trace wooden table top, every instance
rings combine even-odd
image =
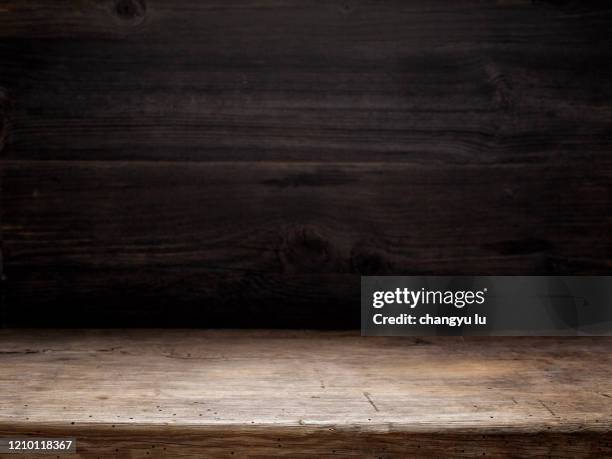
[[[472,437],[514,439],[512,448],[528,447],[539,436],[554,438],[558,453],[575,456],[587,450],[610,453],[612,425],[612,339],[600,338],[362,338],[355,332],[148,330],[72,330],[68,331],[2,330],[0,334],[0,433],[68,433],[88,437],[92,449],[95,435],[125,435],[124,441],[155,432],[157,436],[185,434],[227,437],[232,432],[241,438],[268,438],[277,434],[279,443],[288,436],[316,435],[348,435],[337,450],[349,451],[359,443],[358,435],[380,439],[388,435],[420,440],[412,446],[425,447],[421,439],[446,438],[455,446]],[[491,440],[488,454],[505,451],[495,449],[501,442]],[[398,443],[391,442],[387,447],[393,449]]]

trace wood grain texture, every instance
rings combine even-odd
[[[603,338],[458,339],[362,338],[350,333],[242,331],[22,331],[0,331],[0,435],[75,435],[79,446],[78,457],[125,458],[208,457],[320,457],[345,456],[368,457],[509,457],[605,457],[612,454],[612,340]]]
[[[359,276],[363,274],[522,274],[607,273],[610,269],[609,181],[610,169],[594,169],[591,164],[540,166],[430,166],[403,164],[189,163],[38,161],[11,161],[5,163],[4,229],[6,297],[8,322],[36,324],[137,325],[157,320],[168,325],[295,326],[307,323],[341,327],[359,326]]]
[[[0,82],[12,104],[10,141],[5,156],[21,159],[135,159],[357,161],[404,160],[456,162],[547,162],[570,156],[590,160],[610,152],[612,120],[612,39],[609,10],[585,6],[553,6],[543,2],[465,1],[354,1],[346,2],[233,0],[224,2],[187,0],[176,2],[133,0],[106,1],[6,0],[0,16]]]
[[[72,325],[196,325],[350,327],[357,325],[359,274],[610,274],[611,262],[612,37],[609,6],[601,2],[429,1],[191,0],[4,0],[0,5],[0,138],[2,181],[0,216],[3,238],[5,323]]]

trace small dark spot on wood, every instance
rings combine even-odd
[[[342,4],[340,7],[340,11],[344,14],[350,14],[352,10],[350,5],[346,4]]]
[[[279,256],[282,264],[287,271],[304,273],[307,272],[328,272],[341,270],[340,265],[340,257],[333,245],[318,228],[311,226],[299,226],[294,228],[289,229],[279,250]]]
[[[139,22],[139,20],[143,18],[146,12],[146,5],[144,0],[116,0],[114,6],[114,12],[116,16],[120,19],[124,21]]]
[[[97,352],[114,352],[116,350],[120,349],[120,347],[113,347],[109,348],[105,348],[97,349]]]

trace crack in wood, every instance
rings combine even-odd
[[[380,411],[372,399],[369,393],[367,392],[363,392],[364,397],[365,397],[370,404],[374,409],[377,413],[378,412]]]
[[[541,400],[538,400],[540,403],[552,416],[557,417],[558,417],[556,413],[546,404]]]

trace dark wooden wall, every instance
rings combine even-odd
[[[475,1],[261,0],[0,0],[0,96],[1,124],[2,321],[8,325],[358,326],[360,274],[606,274],[612,273],[612,216],[610,202],[612,167],[612,5],[591,2]]]

